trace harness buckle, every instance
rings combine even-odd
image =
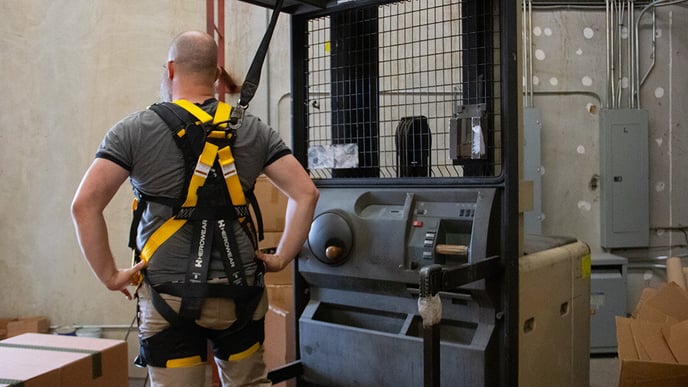
[[[241,101],[238,101],[236,106],[232,109],[228,126],[234,130],[238,129],[242,126],[245,110],[249,107],[248,103],[244,105],[241,104]]]

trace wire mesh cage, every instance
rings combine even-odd
[[[308,19],[303,29],[302,47],[304,70],[303,88],[304,106],[305,145],[311,177],[315,179],[348,178],[417,178],[495,176],[501,173],[499,38],[499,11],[491,2],[444,0],[410,0],[354,8]]]

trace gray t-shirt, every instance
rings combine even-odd
[[[145,195],[175,199],[186,195],[184,183],[184,165],[183,156],[166,124],[153,110],[144,110],[125,117],[108,131],[98,149],[96,157],[107,159],[116,163],[129,171],[131,186]],[[251,189],[264,167],[291,152],[278,133],[254,116],[246,114],[242,126],[238,129],[236,143],[231,147],[240,181],[245,191]],[[183,281],[187,270],[193,226],[189,222],[158,248],[151,258],[147,269],[148,279],[155,284],[173,281]],[[149,202],[142,216],[137,235],[137,246],[140,250],[154,231],[173,215],[171,207]],[[241,260],[245,263],[246,274],[250,279],[254,270],[253,262],[255,257],[252,244],[239,224],[234,222],[233,227],[238,243]],[[224,277],[222,261],[212,259],[209,278]],[[209,100],[201,107],[212,115],[217,104],[216,100]],[[213,252],[213,258],[218,258],[217,252]],[[264,212],[263,216],[275,216]]]

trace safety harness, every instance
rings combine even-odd
[[[239,320],[249,318],[263,293],[263,265],[255,262],[243,264],[239,254],[239,248],[233,229],[233,222],[238,222],[249,237],[255,250],[263,236],[260,210],[252,190],[244,192],[238,176],[231,147],[236,137],[236,131],[227,127],[232,106],[219,101],[214,117],[198,106],[186,100],[179,100],[172,103],[153,104],[150,108],[166,122],[184,156],[185,164],[185,197],[176,199],[149,196],[135,190],[135,195],[129,245],[134,250],[134,263],[144,260],[147,264],[161,245],[188,223],[193,225],[193,234],[186,277],[183,283],[168,283],[151,286],[151,299],[158,312],[172,324],[185,320],[192,321],[199,317],[202,301],[208,297],[221,297],[235,299],[237,306],[237,316]],[[174,215],[154,231],[139,251],[136,245],[137,226],[149,201],[172,207]],[[227,283],[207,283],[212,251],[219,252],[227,279]],[[179,313],[174,313],[158,294],[165,293],[181,297],[182,303]],[[252,268],[256,275],[251,285],[244,273]],[[250,212],[249,205],[253,207],[257,220],[257,230]],[[144,268],[141,280],[147,282]]]
[[[218,102],[214,116],[189,101],[179,100],[170,103],[158,103],[149,107],[166,123],[183,155],[185,166],[185,196],[174,199],[146,195],[135,190],[129,245],[134,253],[134,263],[144,261],[148,264],[157,250],[186,224],[192,225],[193,229],[186,275],[183,282],[149,283],[146,268],[141,271],[139,286],[147,286],[153,306],[170,324],[168,328],[149,338],[141,340],[140,354],[135,361],[136,365],[172,368],[190,366],[206,360],[206,354],[203,348],[207,338],[212,338],[218,345],[215,349],[215,356],[226,360],[253,353],[264,339],[262,321],[253,321],[252,317],[264,294],[264,265],[259,261],[243,263],[234,230],[234,222],[238,223],[250,239],[254,249],[263,238],[263,232],[261,212],[252,189],[244,191],[238,176],[232,149],[237,133],[228,124],[232,108],[224,102]],[[213,331],[198,326],[194,321],[200,317],[203,300],[210,297],[229,298],[234,301],[236,320],[228,331]],[[137,248],[136,239],[138,226],[149,201],[171,207],[173,215],[152,233],[141,249]],[[211,254],[222,259],[226,280],[208,282]],[[167,304],[160,293],[181,297],[181,305],[178,313]],[[195,338],[180,346],[176,338],[182,333]],[[245,274],[248,270],[255,272],[253,281],[248,281]],[[256,227],[248,205],[253,208],[258,227]],[[237,339],[239,330],[243,339]]]

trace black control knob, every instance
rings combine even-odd
[[[314,256],[320,261],[329,265],[338,265],[343,263],[348,257],[352,247],[353,239],[351,228],[347,220],[340,214],[333,212],[326,212],[317,216],[312,223],[308,238],[308,246]]]

